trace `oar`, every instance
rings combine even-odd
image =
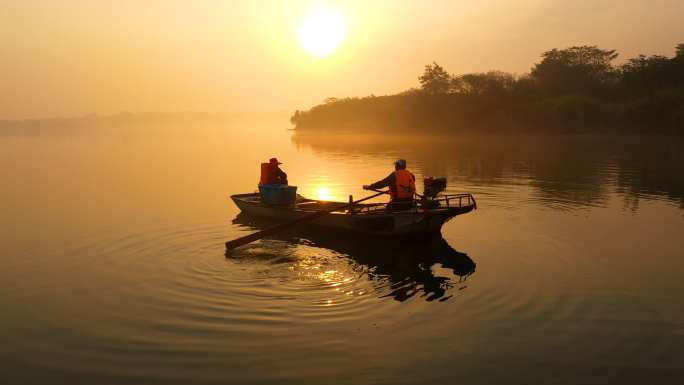
[[[340,210],[348,206],[356,204],[378,196],[383,194],[386,192],[380,192],[380,193],[352,202],[329,209],[318,211],[313,213],[266,229],[226,242],[226,249],[231,250],[241,246],[296,226],[313,220],[328,214],[333,211]]]
[[[425,196],[421,195],[414,191],[408,186],[399,185],[403,188],[408,192],[412,193],[413,194],[422,200],[427,200],[427,198]]]
[[[390,192],[388,191],[384,191],[372,189],[368,189],[366,190],[377,192],[381,194],[388,194],[389,196]]]

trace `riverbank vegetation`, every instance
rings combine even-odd
[[[541,54],[542,60],[531,68],[530,73],[519,75],[498,71],[452,75],[436,63],[426,65],[424,73],[418,78],[420,86],[395,95],[339,98],[330,98],[308,110],[297,110],[289,120],[297,130],[341,130],[387,132],[489,132],[493,133],[538,132],[580,133],[585,132],[618,132],[684,135],[684,44],[678,44],[673,57],[640,55],[619,65],[612,64],[618,56],[615,50],[606,50],[593,46],[581,46],[550,50]]]

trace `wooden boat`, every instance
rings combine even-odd
[[[477,208],[475,201],[471,194],[450,194],[427,200],[427,211],[422,201],[417,201],[413,208],[406,210],[391,210],[391,203],[387,204],[372,203],[368,204],[355,204],[339,210],[335,210],[326,215],[311,221],[306,225],[338,229],[365,234],[387,236],[399,236],[415,234],[438,233],[447,221],[458,215],[465,214]],[[328,210],[345,204],[345,202],[322,201],[302,198],[292,205],[273,205],[261,202],[259,193],[231,195],[231,198],[241,211],[247,213],[282,221],[290,221],[324,210]]]

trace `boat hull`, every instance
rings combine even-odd
[[[352,211],[335,211],[309,222],[306,226],[315,226],[366,234],[386,236],[400,236],[414,234],[421,234],[438,233],[444,223],[455,216],[467,213],[474,209],[474,202],[468,200],[468,204],[462,205],[462,199],[460,203],[428,210],[428,219],[422,209],[416,209],[394,212],[379,209],[369,210],[370,206],[375,207],[379,205],[358,205],[365,206],[366,210]],[[288,221],[300,218],[314,213],[323,209],[327,209],[346,204],[343,202],[333,202],[306,200],[302,203],[285,206],[270,205],[260,202],[258,194],[239,194],[230,197],[242,212],[282,221]]]

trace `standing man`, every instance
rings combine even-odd
[[[406,161],[403,159],[398,159],[394,164],[396,169],[386,178],[370,185],[364,185],[363,188],[367,190],[375,190],[390,186],[391,203],[387,206],[389,210],[407,210],[413,208],[413,191],[415,191],[415,177],[410,171],[406,170]],[[408,192],[407,188],[411,189]]]

